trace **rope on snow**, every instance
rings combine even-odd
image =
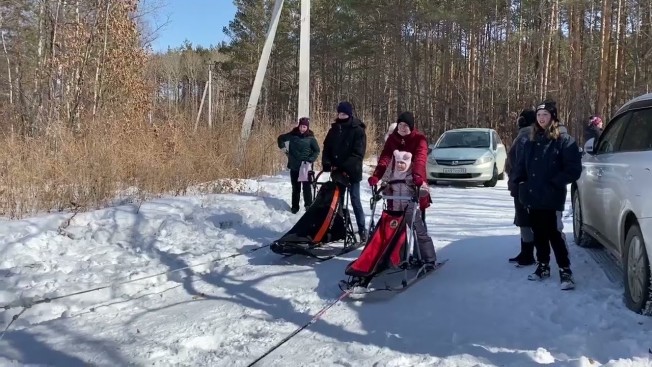
[[[314,316],[307,322],[288,335],[276,344],[270,348],[263,354],[251,363],[246,366],[249,367],[253,366],[271,353],[278,348],[288,341],[300,332],[309,326],[317,321],[326,311],[338,303],[345,298],[350,294],[350,290],[348,291],[343,291],[341,295],[336,299],[332,301],[325,306]]]
[[[119,281],[115,281],[102,286],[54,297],[33,297],[21,298],[11,303],[5,305],[1,307],[5,310],[18,307],[29,308],[35,305],[43,303],[48,303],[52,301],[88,293],[117,286],[131,283],[156,277],[200,266],[219,262],[224,260],[241,256],[251,253],[270,246],[270,243],[241,253],[236,253],[225,257],[221,257],[213,260],[163,272],[130,280]]]

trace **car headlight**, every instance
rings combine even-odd
[[[437,165],[437,161],[435,157],[431,156],[428,157],[428,162],[433,165]]]
[[[494,158],[490,155],[483,155],[482,157],[478,158],[475,162],[476,166],[477,165],[488,163],[492,161],[493,159]]]

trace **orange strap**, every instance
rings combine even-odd
[[[331,221],[335,212],[336,207],[340,197],[340,189],[336,186],[332,201],[331,202],[328,214],[325,220],[313,240],[313,242],[317,243],[321,242],[329,227]]]

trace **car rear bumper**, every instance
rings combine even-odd
[[[493,172],[494,162],[489,162],[484,164],[476,165],[446,166],[428,163],[427,169],[428,179],[432,180],[455,181],[482,182],[491,180],[493,176]]]

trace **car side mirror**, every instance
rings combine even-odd
[[[586,153],[593,155],[594,153],[594,144],[595,140],[596,139],[592,138],[585,142],[583,150]]]

